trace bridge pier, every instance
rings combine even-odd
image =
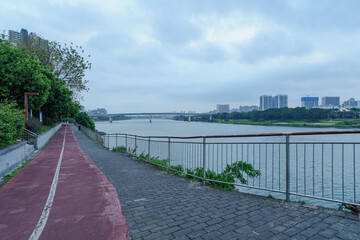
[[[188,121],[191,122],[191,115],[188,116]]]
[[[150,115],[150,117],[149,122],[152,123],[152,115]]]

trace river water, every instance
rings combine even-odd
[[[360,175],[359,171],[360,161],[360,143],[360,138],[359,134],[338,135],[291,136],[290,159],[291,192],[325,198],[349,201],[360,200]],[[285,191],[285,136],[275,137],[247,138],[230,139],[226,138],[206,140],[208,144],[205,151],[207,156],[207,168],[219,173],[223,170],[226,165],[240,160],[250,163],[263,174],[257,179],[248,179],[248,184],[254,187],[272,189],[276,191]],[[177,137],[250,134],[305,132],[340,130],[332,128],[303,128],[280,126],[261,126],[177,121],[162,119],[153,119],[151,124],[148,119],[135,119],[109,122],[96,122],[96,129],[108,133],[120,133],[144,136],[170,136]],[[193,145],[181,143],[171,145],[172,165],[180,164],[187,168],[202,167],[201,158],[203,153],[201,144]],[[334,208],[339,205],[331,202],[312,199],[299,196],[291,196],[292,201],[301,201]],[[151,143],[151,155],[157,156],[161,158],[167,158],[166,147],[165,143]],[[277,198],[285,198],[284,194],[280,193],[239,187],[240,191],[258,194],[267,196],[269,194]],[[139,140],[140,152],[146,152],[148,146],[144,139],[143,144]],[[114,139],[108,142],[110,148],[116,144]],[[116,139],[117,145],[125,145],[120,139]],[[203,139],[191,140],[200,143]],[[338,144],[329,144],[334,142]]]

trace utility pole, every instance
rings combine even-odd
[[[28,95],[34,95],[38,96],[40,94],[36,92],[24,92],[24,101],[25,117],[25,124],[28,120]]]

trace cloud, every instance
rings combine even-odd
[[[304,39],[298,36],[290,34],[285,33],[281,31],[274,31],[270,32],[262,32],[258,34],[252,39],[246,43],[239,46],[240,58],[251,64],[256,63],[263,60],[271,58],[282,57],[296,57],[305,55],[310,54],[312,50],[312,46]]]

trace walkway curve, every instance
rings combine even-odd
[[[28,239],[36,227],[48,198],[50,190],[58,164],[61,165],[58,178],[58,182],[52,206],[49,210],[49,217],[42,232],[34,239],[127,239],[127,225],[114,187],[81,149],[69,125],[63,125],[45,149],[33,159],[29,165],[7,184],[0,189],[0,239]],[[62,146],[65,142],[63,152]]]
[[[124,155],[101,148],[95,144],[81,132],[73,128],[80,145],[112,183],[116,187],[129,228],[129,235],[134,239],[253,239],[360,239],[360,223],[354,215],[325,208],[304,205],[295,202],[291,203],[243,193],[225,191],[209,187],[203,187],[200,183],[191,181],[171,174]]]

